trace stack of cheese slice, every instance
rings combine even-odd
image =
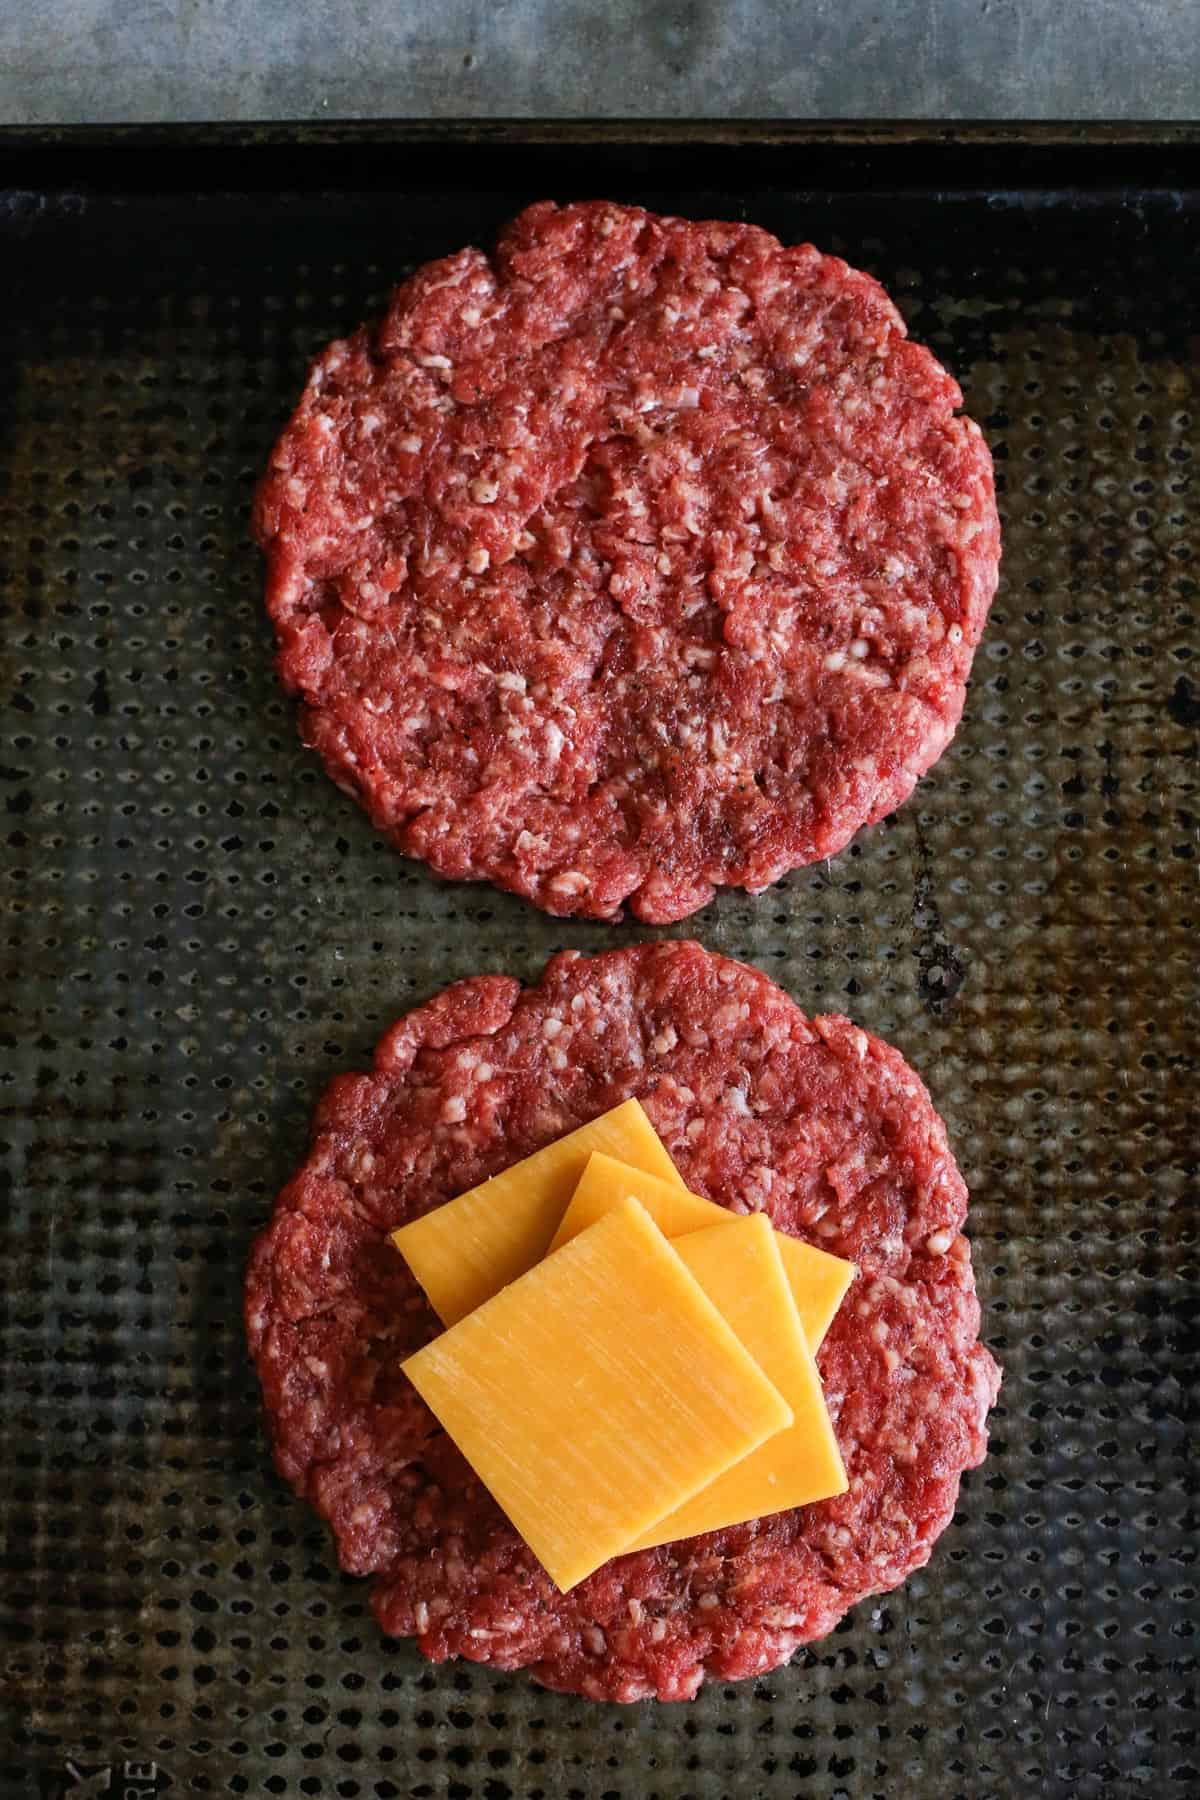
[[[404,1363],[406,1374],[558,1586],[565,1591],[615,1555],[736,1524],[843,1492],[846,1480],[813,1355],[856,1272],[853,1265],[775,1230],[763,1215],[738,1216],[688,1191],[637,1101],[629,1101],[391,1235],[447,1329]]]

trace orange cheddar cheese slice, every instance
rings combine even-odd
[[[562,1251],[524,1274],[405,1361],[405,1373],[560,1589],[565,1592],[792,1422],[792,1411],[640,1203],[625,1198]]]
[[[637,1099],[631,1099],[515,1164],[481,1184],[391,1234],[391,1243],[405,1258],[443,1324],[453,1325],[542,1259],[592,1152],[603,1151],[670,1186],[682,1187],[682,1180]]]
[[[726,1223],[739,1216],[675,1183],[663,1183],[644,1170],[625,1166],[611,1155],[598,1151],[591,1156],[549,1248],[554,1251],[628,1195],[639,1200],[669,1239],[676,1240],[692,1232]],[[815,1353],[857,1272],[856,1266],[778,1230],[775,1236],[809,1348]]]
[[[759,1366],[792,1408],[793,1424],[763,1444],[627,1546],[638,1550],[731,1525],[845,1492],[847,1481],[816,1368],[785,1274],[778,1237],[764,1216],[726,1217],[725,1222],[677,1239],[673,1247]]]

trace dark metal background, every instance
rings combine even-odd
[[[0,801],[5,1002],[0,1073],[7,1238],[0,1264],[7,1792],[26,1797],[72,1787],[120,1793],[124,1763],[153,1763],[173,1793],[517,1800],[1184,1794],[1197,1793],[1193,1425],[1197,775],[1196,486],[1200,242],[1195,132],[509,128],[0,135]],[[333,1071],[362,1064],[387,1021],[450,979],[483,969],[534,975],[552,948],[622,942],[632,929],[552,921],[503,893],[440,884],[389,852],[301,750],[274,680],[246,514],[253,480],[320,344],[365,316],[418,260],[491,237],[505,216],[547,191],[566,199],[602,192],[692,214],[739,215],[845,255],[884,278],[920,336],[955,369],[995,448],[1006,527],[1005,573],[957,742],[898,817],[755,901],[729,893],[679,930],[760,965],[811,1010],[842,1009],[898,1044],[928,1079],[967,1175],[988,1338],[1007,1369],[989,1457],[927,1569],[768,1680],[706,1691],[692,1706],[597,1707],[463,1665],[433,1668],[374,1630],[362,1585],[335,1573],[325,1532],[270,1473],[238,1316],[243,1255],[304,1140],[306,1109]]]

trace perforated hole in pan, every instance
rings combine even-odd
[[[1194,1158],[1193,1044],[1196,787],[1194,373],[1185,362],[1196,253],[1165,214],[1144,237],[1069,207],[1008,220],[981,205],[841,200],[835,208],[707,193],[657,198],[693,213],[749,212],[792,236],[808,235],[882,274],[921,335],[957,370],[996,451],[1007,533],[1005,576],[956,745],[898,818],[755,901],[728,895],[681,929],[764,967],[810,1010],[843,1009],[899,1044],[928,1079],[969,1180],[987,1334],[1007,1368],[992,1445],[930,1567],[762,1683],[706,1690],[691,1707],[597,1708],[468,1666],[432,1667],[375,1632],[363,1586],[336,1574],[325,1534],[269,1472],[238,1316],[244,1250],[302,1143],[306,1108],[334,1070],[362,1064],[387,1021],[447,980],[485,968],[533,976],[553,948],[619,942],[628,930],[554,922],[492,891],[439,885],[393,856],[304,756],[274,684],[245,519],[251,482],[314,348],[366,312],[406,264],[487,231],[462,197],[406,203],[403,228],[348,200],[332,265],[251,206],[176,251],[178,281],[152,293],[120,237],[157,227],[119,217],[51,314],[18,286],[0,525],[5,630],[0,765],[5,831],[3,1142],[12,1248],[0,1264],[5,1402],[3,1505],[14,1792],[51,1790],[66,1766],[154,1761],[177,1792],[480,1797],[1102,1793],[1195,1791],[1192,1491],[1186,1463],[1195,1242],[1186,1189]]]

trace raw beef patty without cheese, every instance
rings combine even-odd
[[[380,1042],[372,1074],[337,1078],[318,1106],[308,1158],[282,1192],[248,1269],[245,1313],[280,1471],[331,1525],[344,1569],[375,1576],[373,1607],[385,1632],[415,1636],[425,1655],[525,1668],[548,1687],[604,1700],[689,1699],[706,1679],[734,1680],[772,1669],[828,1630],[860,1599],[892,1588],[922,1564],[953,1513],[961,1472],[981,1461],[1000,1371],[978,1339],[980,1317],[963,1223],[968,1195],[924,1085],[897,1052],[839,1016],[811,1019],[759,972],[687,942],[553,958],[534,989],[495,975],[460,982],[399,1021]],[[386,1234],[633,1095],[640,1100],[690,1188],[737,1211],[764,1209],[776,1226],[855,1262],[860,1270],[817,1357],[850,1487],[837,1498],[611,1561],[564,1595],[554,1585],[401,1373],[401,1360],[441,1328]]]
[[[446,877],[486,879],[558,914],[668,921],[686,917],[726,884],[758,892],[792,868],[836,853],[861,826],[894,811],[952,738],[998,573],[999,535],[989,451],[952,378],[927,350],[908,341],[901,316],[875,280],[806,245],[789,249],[755,226],[693,222],[597,202],[561,207],[533,205],[506,230],[491,257],[471,248],[424,267],[397,290],[383,319],[324,351],[272,456],[254,511],[283,683],[300,698],[302,735],[393,843]]]

